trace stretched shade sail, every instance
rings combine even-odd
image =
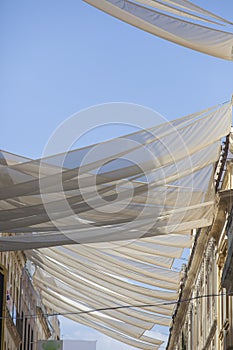
[[[159,349],[163,341],[149,332],[157,325],[169,327],[174,306],[177,300],[182,274],[174,269],[174,260],[182,258],[183,250],[192,246],[191,229],[210,225],[213,219],[215,196],[213,175],[215,162],[219,159],[221,139],[229,133],[231,128],[231,103],[226,103],[176,120],[101,143],[36,160],[32,160],[2,151],[0,159],[0,223],[1,227],[0,250],[24,250],[28,257],[37,266],[33,279],[34,283],[40,291],[44,303],[50,309],[84,325],[89,326],[113,338],[140,349]]]
[[[84,1],[109,14],[125,22],[150,33],[167,40],[175,43],[210,55],[229,60],[233,60],[233,42],[232,23],[197,6],[188,1],[167,1],[145,0],[84,0]],[[224,30],[220,27],[230,23],[230,28]],[[200,21],[208,22],[206,25],[200,24]],[[212,26],[213,22],[217,25]]]

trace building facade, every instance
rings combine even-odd
[[[208,228],[200,229],[195,233],[195,237],[188,265],[185,269],[184,277],[181,284],[179,301],[175,309],[167,348],[169,350],[233,350],[233,293],[232,295],[233,287],[233,220],[232,201],[233,175],[232,159],[227,159],[225,165],[225,170],[221,167],[219,177],[218,186],[218,190],[216,194],[216,205],[215,218],[212,226]]]
[[[46,315],[47,311],[41,302],[39,293],[35,289],[32,284],[30,274],[26,266],[26,257],[23,252],[19,251],[20,252],[8,252],[0,253],[0,262],[2,274],[2,279],[5,279],[1,289],[2,311],[0,307],[2,324],[0,324],[2,333],[1,336],[1,350],[37,350],[38,340],[55,339],[59,339],[60,333],[59,323],[57,317],[52,317],[51,322]]]

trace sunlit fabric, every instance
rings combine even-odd
[[[226,20],[210,12],[195,5],[188,1],[180,0],[171,1],[141,0],[84,0],[84,1],[109,14],[125,22],[150,33],[167,40],[175,43],[210,55],[229,60],[233,60],[233,43],[232,22]],[[221,29],[225,25],[229,25],[226,30]],[[205,25],[199,23],[202,21],[209,22]]]
[[[220,155],[221,139],[230,133],[232,112],[230,102],[176,120],[97,144],[36,160],[32,160],[2,151],[0,159],[0,251],[23,250],[37,269],[32,280],[41,293],[43,303],[56,312],[82,324],[93,328],[115,339],[139,349],[158,349],[164,341],[148,334],[155,325],[169,327],[180,286],[182,275],[180,271],[183,251],[192,246],[191,229],[208,226],[212,223],[215,203],[214,170]]]
[[[152,329],[155,325],[170,326],[174,304],[177,299],[181,274],[171,268],[175,257],[180,257],[184,248],[191,248],[192,240],[189,234],[173,235],[157,237],[130,242],[121,242],[115,247],[106,246],[99,249],[90,245],[75,245],[28,251],[27,256],[37,267],[33,280],[36,286],[40,289],[44,303],[51,306],[57,312],[66,313],[66,316],[78,322],[96,329],[116,339],[138,348],[145,349],[151,349],[162,344],[162,340],[146,336],[146,332]],[[133,307],[113,310],[103,310],[89,314],[79,314],[80,311],[85,311],[102,308],[115,307],[129,305]],[[133,259],[130,255],[130,251],[138,253]],[[147,258],[151,259],[149,264]],[[144,252],[140,251],[144,248]]]
[[[87,243],[113,242],[185,232],[197,227],[204,227],[210,225],[213,218],[214,199],[213,180],[213,167],[219,156],[221,138],[230,132],[231,122],[231,104],[224,104],[180,119],[95,145],[34,161],[12,155],[6,152],[1,152],[0,205],[0,231],[13,234],[0,237],[1,250],[29,249],[76,243],[82,244]]]

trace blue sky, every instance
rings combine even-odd
[[[155,37],[119,21],[91,7],[80,0],[42,0],[38,1],[24,0],[1,0],[0,5],[0,46],[1,50],[0,61],[0,78],[1,149],[31,157],[39,157],[50,135],[61,122],[81,109],[97,104],[109,102],[129,102],[143,105],[154,109],[170,120],[228,100],[233,92],[233,63],[192,51]],[[111,350],[124,350],[129,348],[86,328],[63,321],[63,333],[66,338],[99,339],[98,350],[103,350],[111,346]],[[230,19],[233,12],[233,0],[200,0],[194,2]],[[85,119],[80,122],[85,126]]]
[[[137,103],[155,109],[169,119],[184,115],[229,99],[233,90],[232,63],[192,51],[155,37],[119,21],[91,7],[80,0],[50,0],[30,1],[2,0],[0,6],[1,47],[0,64],[1,73],[0,88],[1,102],[0,106],[1,120],[1,148],[28,156],[35,157],[39,156],[48,138],[59,123],[80,109],[104,102],[120,101]],[[233,3],[229,0],[205,0],[198,3],[204,3],[207,8],[227,17],[232,13]]]

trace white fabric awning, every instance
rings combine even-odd
[[[150,33],[167,40],[192,49],[198,51],[221,58],[229,60],[233,60],[233,43],[232,22],[226,20],[195,5],[188,1],[180,0],[173,1],[139,0],[84,0],[84,1],[97,8],[125,22]],[[230,24],[230,31],[220,28],[226,24]],[[208,26],[200,24],[200,21],[208,22]],[[213,26],[211,25],[217,21],[217,25]]]
[[[56,312],[64,314],[71,319],[100,331],[107,335],[140,349],[157,350],[163,342],[146,334],[156,325],[169,326],[180,285],[181,273],[173,269],[174,260],[181,258],[184,249],[192,246],[190,230],[210,225],[213,219],[215,199],[214,180],[214,167],[220,156],[221,139],[230,133],[232,112],[230,102],[161,125],[98,144],[37,160],[32,160],[2,151],[0,159],[0,232],[0,251],[15,250],[24,250],[28,257],[37,266],[33,279],[35,284],[40,290],[44,304]],[[131,162],[122,162],[125,158]]]
[[[220,152],[220,139],[230,132],[231,122],[231,104],[227,103],[171,122],[95,145],[34,161],[14,156],[5,152],[1,152],[0,205],[0,231],[13,234],[0,238],[0,250],[14,250],[29,249],[76,243],[94,243],[129,240],[183,232],[196,228],[210,225],[213,219],[214,197],[213,180],[213,166],[218,159]],[[131,162],[122,162],[125,158]]]

